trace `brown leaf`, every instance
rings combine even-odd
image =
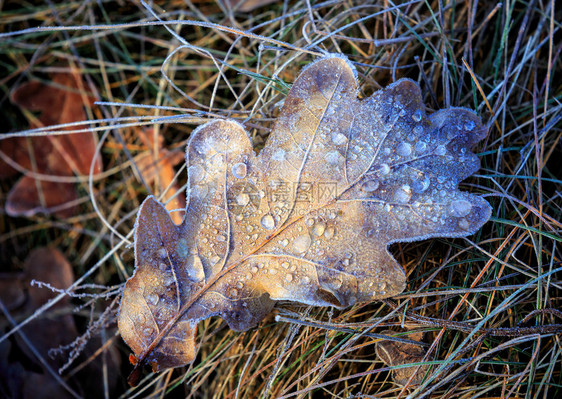
[[[26,260],[24,266],[26,282],[28,288],[28,301],[25,312],[29,315],[33,313],[39,308],[57,295],[47,288],[31,285],[32,280],[43,282],[59,289],[66,289],[75,281],[71,265],[62,253],[56,249],[44,247],[33,250]],[[25,325],[22,330],[38,351],[53,367],[58,368],[66,361],[62,358],[54,359],[48,355],[48,351],[53,348],[70,343],[78,334],[73,318],[70,313],[53,316],[36,318]],[[69,297],[65,297],[50,308],[55,311],[70,307]],[[19,345],[31,358],[35,358],[25,343],[18,338]]]
[[[134,350],[137,366],[129,382],[134,383],[142,364],[151,364],[154,371],[183,365],[193,360],[196,352],[194,339],[197,322],[211,316],[220,316],[235,330],[246,330],[256,325],[271,310],[276,300],[290,300],[310,305],[344,307],[396,295],[405,288],[405,272],[387,250],[389,243],[429,239],[433,237],[458,237],[474,233],[490,216],[490,206],[481,197],[457,190],[458,183],[479,168],[478,158],[468,150],[487,133],[475,113],[465,109],[451,108],[426,116],[419,87],[411,80],[403,79],[363,100],[357,99],[357,84],[354,68],[341,56],[329,56],[308,66],[294,83],[275,126],[263,150],[256,157],[247,133],[238,123],[222,120],[211,122],[195,130],[187,147],[188,195],[185,220],[176,227],[164,207],[152,197],[146,199],[138,213],[135,235],[136,271],[126,284],[119,314],[119,328],[124,341]]]
[[[77,199],[77,194],[72,184],[47,181],[39,181],[27,176],[22,176],[8,194],[5,207],[7,214],[14,216],[23,216],[30,217],[38,213],[53,213],[62,218],[71,217],[77,208],[69,202]],[[41,190],[40,194],[38,188]]]
[[[391,367],[414,363],[418,363],[422,362],[426,353],[421,346],[413,344],[389,340],[376,343],[376,354],[386,365]],[[409,382],[409,386],[421,384],[431,366],[426,364],[408,367],[392,369],[392,378],[398,385],[406,386]],[[412,339],[418,341],[422,341],[422,333],[416,333],[403,338]],[[396,333],[392,331],[384,331],[381,333],[391,336]]]
[[[42,136],[30,138],[22,137],[11,138],[0,141],[0,150],[21,168],[52,176],[88,175],[90,171],[90,166],[94,156],[96,143],[95,138],[91,133],[50,136]],[[30,119],[30,127],[35,128],[86,120],[84,106],[92,103],[92,97],[82,95],[80,91],[82,87],[79,76],[72,74],[52,74],[52,84],[48,85],[35,81],[24,84],[12,91],[11,100],[23,109],[41,112],[38,119]],[[21,181],[11,190],[6,209],[11,216],[30,216],[39,212],[48,213],[53,212],[52,207],[57,207],[76,198],[74,185],[43,180],[41,185],[36,184],[33,176],[25,176],[29,181]],[[0,159],[0,177],[9,177],[17,171],[9,164]],[[73,206],[54,212],[61,217],[66,217],[73,214]],[[94,165],[94,175],[102,171],[101,160],[98,156]],[[45,190],[40,195],[37,191],[37,186]],[[21,203],[16,202],[22,198],[26,200]]]
[[[23,291],[22,278],[23,276],[19,273],[0,273],[0,300],[7,310],[11,310],[22,306],[25,301],[25,296]]]

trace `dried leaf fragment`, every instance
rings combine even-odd
[[[390,367],[422,362],[426,354],[422,347],[414,344],[400,342],[389,340],[376,343],[376,354],[386,365]],[[392,370],[392,378],[398,385],[406,386],[409,381],[409,386],[421,384],[430,367],[427,363],[403,368],[397,368]],[[421,332],[414,335],[409,335],[407,338],[421,341],[422,337]],[[396,333],[393,331],[383,331],[381,334],[392,335]]]
[[[446,109],[427,116],[424,110],[420,89],[413,81],[403,79],[363,100],[357,99],[357,82],[354,69],[344,57],[329,56],[306,67],[292,87],[275,126],[263,150],[256,156],[247,132],[236,122],[220,120],[209,123],[194,130],[187,149],[188,195],[185,218],[180,226],[175,226],[165,208],[152,197],[146,199],[138,212],[135,235],[136,272],[126,283],[119,315],[119,331],[138,359],[131,383],[138,377],[140,365],[149,364],[157,371],[186,364],[195,358],[195,335],[197,322],[211,316],[220,316],[235,330],[248,330],[264,318],[277,300],[289,300],[311,305],[343,307],[396,295],[405,288],[405,272],[387,251],[391,242],[421,240],[433,237],[458,237],[474,233],[490,217],[490,206],[481,197],[457,190],[458,183],[479,168],[479,160],[469,149],[486,135],[486,130],[473,112],[459,108]]]
[[[29,171],[54,177],[89,174],[92,161],[95,154],[96,142],[92,132],[65,135],[9,138],[0,141],[0,149],[4,156],[10,156],[11,164],[0,158],[0,177],[8,177],[18,172],[13,166]],[[52,75],[52,86],[38,81],[31,81],[16,88],[11,94],[11,101],[24,110],[40,112],[39,118],[30,118],[30,127],[35,128],[75,122],[85,120],[86,116],[83,107],[90,104],[93,98],[78,92],[83,85],[78,75],[72,74],[57,73]],[[6,201],[6,212],[12,216],[32,216],[38,213],[54,213],[61,217],[68,217],[73,215],[75,208],[71,202],[77,198],[74,184],[52,180],[43,180],[30,174],[22,177],[10,191]],[[99,156],[94,163],[93,174],[101,172],[102,166]]]

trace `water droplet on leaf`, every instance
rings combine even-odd
[[[154,306],[155,305],[159,302],[159,297],[157,294],[153,293],[152,293],[147,296],[147,303]]]
[[[270,214],[265,214],[261,219],[260,223],[263,228],[267,230],[272,230],[275,226],[275,222],[273,216]]]
[[[472,208],[472,204],[468,201],[464,200],[456,200],[451,203],[451,209],[454,216],[461,217],[468,216],[466,215],[470,214]]]
[[[422,110],[418,109],[412,113],[412,119],[416,122],[420,122],[422,118],[423,115]]]
[[[296,238],[293,243],[293,248],[296,252],[301,253],[302,253],[306,252],[309,248],[312,242],[311,238],[307,233]]]
[[[407,203],[410,199],[412,194],[411,193],[411,189],[409,185],[403,185],[397,189],[396,190],[394,194],[394,200],[399,203]]]
[[[242,193],[236,196],[236,202],[238,205],[243,206],[247,205],[250,201],[250,199],[249,195],[245,193]]]
[[[346,143],[348,139],[347,138],[345,135],[339,132],[337,132],[332,134],[332,143],[338,146]]]
[[[232,175],[238,179],[242,179],[246,177],[247,173],[247,168],[246,164],[241,162],[242,163],[237,163],[231,167]]]
[[[396,152],[399,156],[406,157],[410,155],[412,151],[412,149],[411,145],[405,142],[401,142],[398,146],[397,145]]]
[[[312,229],[312,234],[315,236],[319,237],[323,235],[325,231],[326,225],[324,222],[317,222]]]
[[[364,181],[361,187],[363,191],[368,192],[373,192],[377,190],[379,186],[379,181],[375,179],[371,179]]]

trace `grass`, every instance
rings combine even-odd
[[[80,386],[81,379],[70,379],[85,362],[104,359],[106,371],[100,382],[107,397],[274,398],[326,397],[343,398],[375,397],[490,398],[549,398],[562,396],[560,328],[560,286],[561,197],[562,75],[560,35],[562,16],[554,1],[461,2],[457,1],[373,1],[281,2],[248,12],[236,12],[221,2],[163,0],[150,5],[127,1],[21,3],[10,0],[0,3],[0,74],[2,131],[13,136],[29,135],[23,113],[8,100],[11,89],[30,79],[44,79],[54,71],[79,71],[100,104],[88,108],[88,123],[74,127],[97,132],[105,173],[99,178],[83,179],[79,186],[81,199],[79,215],[65,219],[42,215],[22,219],[0,214],[0,256],[2,273],[19,271],[29,250],[44,245],[57,246],[72,263],[77,280],[68,294],[73,296],[73,308],[67,308],[88,340],[97,335],[97,355],[70,364],[60,377]],[[420,83],[429,111],[456,105],[476,110],[490,130],[487,138],[476,149],[483,167],[461,187],[483,195],[493,207],[493,217],[478,233],[466,239],[439,239],[391,246],[391,250],[409,275],[407,290],[391,301],[362,304],[343,310],[305,307],[289,303],[278,304],[272,315],[254,329],[244,333],[232,332],[219,317],[199,323],[197,361],[184,368],[146,376],[136,388],[126,386],[128,347],[118,338],[115,320],[121,288],[133,271],[132,234],[137,207],[149,193],[160,195],[156,183],[146,184],[132,166],[137,156],[151,151],[138,137],[139,126],[152,126],[164,139],[165,149],[184,148],[194,127],[216,117],[235,118],[246,125],[258,150],[263,145],[283,100],[300,69],[326,51],[346,54],[357,67],[363,97],[399,78],[408,77]],[[389,329],[399,334],[405,328],[423,329],[430,350],[424,363],[433,365],[421,386],[404,388],[393,384],[389,368],[375,356],[376,334]],[[11,341],[21,331],[2,319],[3,342]],[[2,205],[16,179],[0,180]],[[185,165],[176,166],[178,185],[186,184]],[[48,317],[53,309],[48,305],[30,317]],[[122,366],[109,362],[107,354],[116,350]],[[15,323],[21,328],[31,318],[22,316]],[[111,375],[120,376],[112,386]],[[39,135],[54,134],[41,129]]]

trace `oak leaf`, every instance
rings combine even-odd
[[[96,147],[96,138],[91,132],[65,135],[52,135],[33,137],[17,137],[0,140],[0,150],[3,156],[0,160],[0,178],[12,176],[18,172],[13,166],[32,172],[57,177],[89,174]],[[33,80],[18,87],[11,92],[11,101],[23,110],[41,112],[37,118],[30,113],[25,114],[30,118],[30,128],[37,128],[86,120],[84,107],[93,104],[93,97],[81,93],[80,89],[84,86],[78,74],[56,73],[51,75],[52,83],[48,84]],[[71,217],[77,209],[72,203],[78,199],[74,184],[56,181],[37,179],[32,175],[26,175],[20,178],[8,194],[5,207],[7,213],[12,216],[32,216],[38,213],[54,213],[60,217]],[[94,174],[100,173],[102,169],[101,159],[97,157],[93,170]],[[68,125],[62,130],[73,130]],[[3,158],[10,157],[10,164]]]
[[[308,66],[295,81],[266,145],[256,157],[246,130],[235,121],[217,120],[195,129],[187,148],[188,184],[186,214],[181,226],[176,226],[163,206],[151,196],[144,201],[137,216],[135,236],[136,273],[126,282],[119,314],[119,330],[126,343],[133,349],[135,368],[128,381],[133,385],[140,376],[140,365],[151,364],[154,372],[191,363],[196,355],[195,333],[198,320],[220,315],[234,331],[248,330],[264,318],[278,300],[288,300],[310,305],[342,307],[397,295],[405,288],[405,272],[387,250],[389,243],[429,239],[433,237],[459,237],[474,233],[490,217],[490,205],[478,196],[457,190],[458,183],[479,169],[479,160],[469,149],[487,134],[479,118],[470,110],[452,107],[426,116],[418,84],[405,78],[363,100],[358,99],[356,71],[344,57],[329,56]]]

